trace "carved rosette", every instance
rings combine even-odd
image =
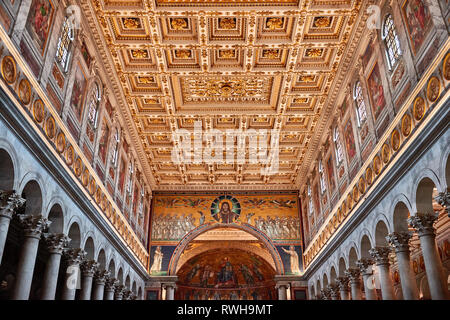
[[[107,270],[97,270],[95,273],[95,283],[99,285],[105,285],[107,281],[109,276],[110,276],[110,272]]]
[[[387,242],[393,247],[394,247],[396,252],[402,252],[406,251],[409,252],[409,241],[412,237],[412,233],[407,231],[403,231],[405,232],[394,232],[390,234],[386,237]]]
[[[338,286],[341,291],[349,291],[349,277],[339,277],[335,279],[337,280],[336,281]]]
[[[15,213],[18,208],[24,205],[26,200],[22,198],[13,190],[3,191],[5,190],[0,190],[0,217],[5,217],[11,219],[13,214]]]
[[[328,289],[333,300],[335,300],[339,299],[340,295],[339,287],[338,284],[330,284],[329,286],[328,284]]]
[[[368,258],[362,258],[356,262],[356,264],[360,270],[361,274],[366,275],[372,275],[373,272],[372,267],[374,263],[374,262],[372,259]]]
[[[69,265],[77,265],[81,264],[84,260],[87,254],[83,249],[79,248],[68,248],[63,251],[63,254]]]
[[[42,232],[43,232],[47,229],[51,222],[47,220],[47,219],[40,215],[39,216],[27,215],[18,215],[19,221],[23,228],[25,238],[26,237],[30,237],[38,239],[40,239]]]
[[[48,251],[52,254],[62,254],[64,248],[66,248],[71,240],[69,237],[64,234],[60,233],[61,234],[55,234],[45,233],[43,236]]]
[[[83,276],[88,277],[93,277],[99,265],[95,260],[86,260],[81,263],[81,268]]]
[[[418,213],[414,216],[412,216],[408,218],[408,223],[412,226],[417,230],[420,237],[423,236],[430,235],[434,236],[435,234],[435,229],[433,226],[434,222],[437,220],[438,216],[437,214],[423,213]]]
[[[105,284],[105,291],[115,291],[116,287],[119,283],[119,281],[114,278],[110,277],[107,277]]]
[[[348,277],[351,284],[358,283],[360,282],[360,270],[356,268],[350,268],[344,271],[345,275]]]
[[[442,192],[441,192],[434,198],[436,202],[440,204],[443,207],[445,207],[445,211],[449,216],[450,218],[450,213],[449,209],[450,205],[450,191],[446,190],[448,191]]]
[[[389,247],[374,247],[369,250],[369,254],[371,255],[374,260],[376,265],[389,265],[389,254],[391,250]]]

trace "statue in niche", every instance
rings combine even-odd
[[[281,248],[283,251],[290,255],[290,263],[291,273],[298,274],[300,274],[299,261],[297,252],[295,251],[295,247],[291,245],[288,250],[282,247]]]
[[[162,261],[163,257],[163,253],[161,251],[161,247],[159,246],[157,246],[155,252],[154,251],[153,263],[150,270],[150,273],[156,273],[161,271]]]

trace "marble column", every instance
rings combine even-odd
[[[1,265],[3,253],[7,238],[10,222],[16,210],[20,207],[25,203],[25,199],[21,198],[18,194],[16,194],[14,190],[6,191],[0,190],[0,265]]]
[[[379,271],[379,277],[381,289],[382,297],[383,300],[395,300],[395,296],[390,271],[390,264],[389,260],[390,248],[386,247],[379,246],[373,248],[369,250],[370,255],[372,256]]]
[[[278,300],[287,300],[287,284],[277,284],[276,289],[277,287],[278,293]]]
[[[46,243],[49,256],[47,261],[43,279],[42,287],[41,300],[55,300],[55,296],[60,265],[61,258],[63,250],[69,244],[70,240],[66,235],[62,234],[44,234],[45,243]]]
[[[174,300],[174,297],[176,286],[175,284],[169,283],[170,284],[165,284],[166,290],[166,300]]]
[[[93,280],[94,274],[98,267],[98,263],[96,261],[92,260],[86,260],[88,261],[83,261],[80,266],[81,266],[82,282],[80,296],[80,300],[91,300],[91,296]]]
[[[344,272],[345,274],[349,279],[351,290],[351,296],[352,300],[360,300],[362,299],[361,288],[360,273],[359,269],[355,268],[349,268]]]
[[[450,209],[449,211],[450,203],[450,186],[449,188],[448,186],[447,191],[439,193],[438,196],[435,197],[435,201],[445,208],[446,209],[444,209],[450,219]]]
[[[339,277],[335,279],[339,288],[340,294],[340,299],[343,300],[349,300],[349,278],[347,277]]]
[[[47,219],[42,216],[20,215],[19,220],[24,229],[24,240],[20,254],[17,270],[17,276],[12,296],[12,300],[28,300],[30,292],[39,243],[42,232],[46,230],[50,223]]]
[[[102,270],[100,271],[96,271],[94,281],[95,286],[94,289],[93,296],[93,300],[104,300],[105,286],[106,281],[110,273],[106,270]]]
[[[411,267],[409,241],[412,236],[411,232],[394,232],[385,237],[388,242],[395,250],[399,272],[400,279],[403,296],[405,300],[419,300],[419,295],[414,273]]]
[[[84,260],[86,256],[86,252],[82,249],[78,248],[72,248],[64,250],[63,254],[67,261],[68,266],[66,272],[64,284],[62,294],[62,300],[75,300],[76,289],[79,288],[80,274],[80,265]]]
[[[365,295],[366,300],[377,300],[377,295],[375,285],[373,280],[372,282],[373,276],[373,265],[374,263],[372,259],[366,258],[362,258],[355,263],[358,267],[362,276],[363,280],[364,289]]]
[[[438,219],[438,214],[426,214],[418,213],[414,216],[408,217],[408,223],[416,229],[419,235],[422,253],[424,260],[427,277],[431,296],[433,300],[445,300],[449,299],[449,295],[447,281],[439,255],[435,238],[436,237],[435,230],[433,226],[434,222]]]
[[[124,286],[119,284],[115,288],[115,300],[123,300],[123,295],[125,287]]]
[[[328,289],[330,290],[331,295],[331,299],[334,300],[339,300],[340,296],[339,287],[336,283],[328,285]]]
[[[114,300],[114,295],[116,287],[117,286],[119,282],[116,279],[108,277],[106,280],[105,285],[105,289],[104,300]]]

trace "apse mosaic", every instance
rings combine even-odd
[[[260,195],[195,195],[155,195],[153,204],[152,243],[169,244],[175,244],[188,233],[202,225],[209,224],[224,223],[248,224],[259,230],[276,243],[285,243],[300,244],[301,238],[301,223],[299,217],[298,196],[294,194]]]

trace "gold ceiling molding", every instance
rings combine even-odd
[[[153,190],[197,189],[202,190],[213,187],[220,190],[233,189],[298,189],[302,171],[309,167],[311,153],[316,147],[336,97],[331,91],[342,78],[341,68],[344,52],[352,52],[360,39],[362,23],[354,23],[362,16],[361,0],[315,0],[302,2],[286,0],[274,1],[161,1],[81,0],[84,12],[114,88],[124,102],[119,107],[137,148],[139,157],[144,162]],[[217,165],[202,165],[191,171],[191,165],[173,164],[170,160],[171,150],[175,145],[171,134],[178,129],[193,130],[195,121],[201,121],[203,129],[273,129],[280,130],[280,172],[269,177],[256,174],[262,165],[235,165],[224,173]]]

